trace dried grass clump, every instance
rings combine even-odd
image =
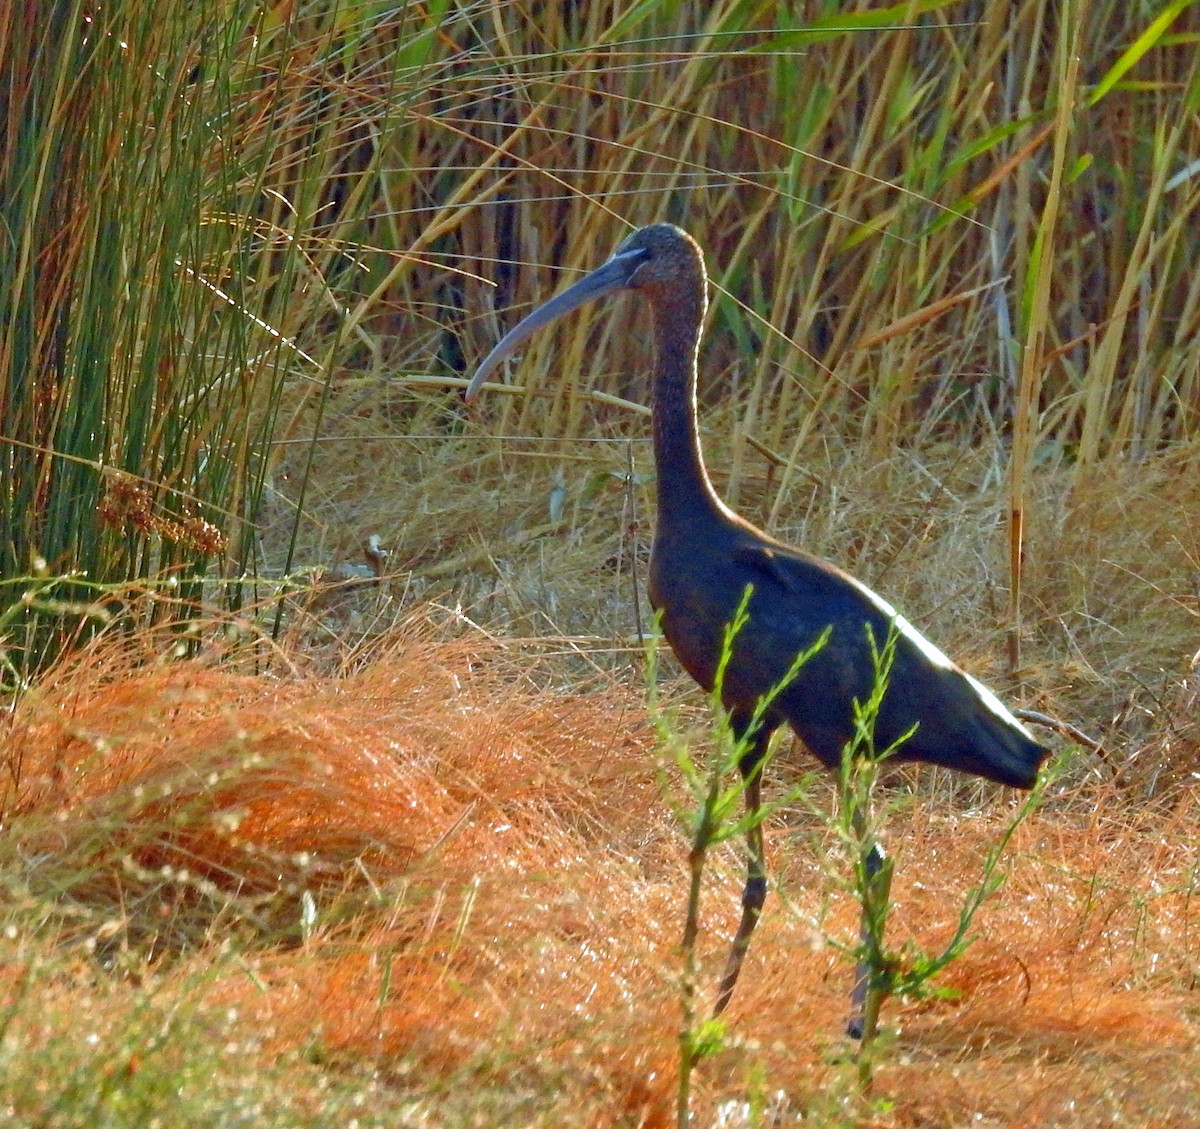
[[[281,679],[191,661],[138,666],[99,646],[50,674],[9,716],[5,747],[18,778],[7,799],[3,873],[25,958],[0,959],[10,999],[16,998],[31,948],[40,964],[84,957],[93,967],[37,989],[38,1030],[19,1002],[14,1025],[35,1047],[84,1010],[97,1028],[131,1021],[142,996],[186,999],[224,1044],[241,1031],[249,1058],[279,1065],[302,1055],[352,1070],[365,1063],[452,1121],[668,1125],[672,1108],[678,1016],[677,951],[687,851],[661,783],[640,693],[610,680],[586,695],[544,691],[530,651],[475,634],[451,641],[413,630],[344,674]],[[1076,1124],[1111,1114],[1142,1125],[1144,1110],[1178,1124],[1190,1095],[1178,1080],[1200,1067],[1200,1040],[1188,1005],[1196,968],[1195,843],[1200,811],[1185,791],[1170,808],[1133,807],[1115,783],[1058,797],[1019,829],[1010,848],[1011,879],[977,917],[975,945],[942,977],[958,998],[889,1006],[884,1021],[900,1027],[875,1076],[890,1111],[863,1114],[863,1125]],[[833,835],[809,817],[805,834],[775,818],[767,828],[774,891],[730,1012],[731,1046],[701,1068],[697,1115],[730,1121],[756,1091],[783,1116],[832,1117],[851,1091],[837,1057],[851,964],[830,941],[854,937],[858,912],[837,881],[841,867]],[[931,949],[946,941],[983,856],[1011,810],[1001,795],[968,810],[941,789],[918,795],[889,821],[890,846],[898,852],[894,935]],[[715,977],[738,914],[741,854],[736,844],[717,853],[703,904],[703,984]],[[776,789],[794,770],[781,760],[771,776]]]
[[[411,873],[430,852],[450,856],[466,827],[495,823],[495,811],[520,812],[534,841],[537,823],[552,818],[591,836],[621,824],[624,808],[602,799],[599,811],[570,811],[580,793],[605,798],[628,785],[629,766],[650,758],[628,754],[629,743],[641,750],[648,738],[632,713],[619,725],[596,719],[607,707],[600,697],[557,700],[541,692],[512,697],[505,678],[512,661],[500,644],[479,638],[452,644],[408,639],[388,656],[341,677],[292,679],[238,674],[206,662],[168,662],[140,666],[123,664],[120,651],[102,644],[67,662],[22,699],[9,721],[6,747],[11,783],[5,810],[22,828],[59,843],[59,856],[90,843],[113,863],[127,846],[130,860],[142,868],[180,867],[230,889],[256,891],[323,882],[354,864],[376,882]]]
[[[538,1070],[566,1070],[596,1051],[585,1028],[596,1014],[628,1016],[612,1033],[611,1055],[655,1062],[645,1072],[663,1082],[672,1053],[669,1027],[629,1014],[661,972],[630,958],[623,936],[627,913],[638,906],[670,938],[670,884],[658,882],[676,848],[660,798],[645,713],[614,692],[566,699],[522,686],[506,648],[479,637],[453,644],[411,640],[345,677],[293,679],[240,675],[195,661],[123,667],[119,652],[100,646],[60,668],[20,702],[8,724],[6,748],[16,781],[7,805],[9,877],[29,896],[57,903],[55,943],[100,950],[107,964],[139,968],[168,951],[216,953],[231,935],[255,969],[252,982],[237,974],[213,989],[219,999],[251,1016],[274,1052],[318,1039],[331,1054],[370,1054],[446,1070],[485,1065],[493,1053],[506,1079],[510,1031],[532,1022],[550,1032],[575,1026],[574,1047],[556,1049]],[[176,958],[158,974],[187,983],[195,974],[195,961]],[[312,928],[301,926],[307,898],[316,909]]]

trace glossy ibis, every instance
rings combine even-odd
[[[735,735],[749,743],[739,766],[751,815],[760,808],[760,770],[772,732],[786,721],[813,755],[828,767],[836,767],[855,730],[854,703],[868,698],[876,675],[870,636],[880,644],[893,631],[896,648],[888,686],[875,723],[875,746],[886,748],[913,730],[894,755],[896,760],[924,761],[1018,788],[1031,788],[1047,752],[987,688],[960,669],[879,596],[839,568],[770,537],[731,511],[716,495],[702,460],[696,413],[697,354],[708,295],[702,250],[688,234],[671,224],[655,224],[630,234],[606,263],[528,315],[501,340],[479,366],[464,394],[470,402],[497,364],[538,329],[587,302],[623,289],[644,294],[653,319],[656,353],[651,397],[657,482],[657,523],[650,564],[649,592],[666,637],[681,663],[702,688],[712,690],[725,632],[750,585],[747,623],[736,637],[721,687]],[[765,898],[767,885],[760,820],[751,819],[748,832],[749,863],[742,917],[716,1001],[716,1013],[727,1005]],[[751,733],[756,703],[783,679],[795,658],[828,630],[827,642],[772,704]],[[849,1032],[859,1035],[866,971],[859,966]],[[877,869],[882,858],[874,853],[867,870]]]

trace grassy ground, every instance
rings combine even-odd
[[[674,814],[683,786],[658,749],[647,711],[635,596],[650,536],[653,484],[642,416],[600,418],[587,448],[548,436],[496,442],[496,408],[471,416],[432,395],[396,423],[383,379],[333,403],[304,513],[313,571],[360,558],[354,545],[375,532],[391,552],[383,585],[296,593],[281,643],[269,643],[271,609],[208,630],[198,660],[168,661],[174,638],[113,636],[41,677],[4,722],[8,778],[3,856],[4,1096],[18,1124],[493,1125],[671,1125],[688,837]],[[810,812],[833,802],[823,779],[773,817],[766,830],[774,890],[729,1016],[729,1046],[697,1072],[697,1125],[1058,1126],[1197,1124],[1197,810],[1194,782],[1200,759],[1195,666],[1197,451],[1184,447],[1077,482],[1070,467],[1045,466],[1032,478],[1023,689],[1003,676],[1004,494],[990,447],[936,442],[869,463],[858,446],[824,439],[799,454],[805,475],[781,486],[778,468],[752,450],[742,454],[738,506],[782,534],[846,565],[887,593],[942,645],[1021,703],[1073,722],[1106,742],[1103,758],[1076,748],[1056,793],[1011,843],[1008,882],[977,917],[974,945],[941,979],[954,999],[888,1005],[872,1094],[859,1097],[842,1032],[856,917],[836,839]],[[1014,797],[935,772],[907,770],[890,780],[889,846],[900,853],[891,936],[931,949],[945,942]],[[735,846],[720,850],[703,897],[701,990],[712,992],[737,915],[743,860]],[[698,753],[710,741],[704,702],[664,657],[665,697]],[[733,422],[725,404],[703,411],[715,479],[728,492]],[[800,749],[784,748],[769,777],[777,800],[812,768]],[[292,513],[285,462],[263,546],[283,545]]]
[[[622,554],[622,491],[601,492],[604,506],[530,542],[515,536],[536,510],[543,487],[518,456],[507,480],[479,460],[514,530],[456,580],[400,576],[382,591],[319,594],[293,606],[289,639],[250,658],[217,663],[226,634],[213,633],[209,659],[161,661],[170,643],[110,641],[60,665],[23,697],[5,724],[10,778],[4,855],[5,1097],[18,1120],[46,1124],[199,1124],[215,1117],[251,1125],[671,1124],[687,838],[675,814],[682,784],[661,759],[647,713],[639,652],[613,638],[633,631],[632,581],[611,558]],[[833,790],[819,778],[767,826],[774,892],[729,1016],[730,1045],[700,1069],[695,1107],[699,1125],[1194,1125],[1200,1022],[1196,1007],[1197,681],[1177,659],[1188,628],[1190,461],[1178,455],[1110,484],[1032,538],[1056,546],[1055,560],[1031,561],[1031,596],[1046,613],[1031,636],[1028,702],[1106,737],[1106,760],[1078,750],[1058,788],[1010,845],[1010,879],[977,918],[975,944],[942,978],[956,998],[889,1007],[873,1092],[860,1099],[842,1037],[855,918],[835,838],[810,810],[829,806]],[[981,672],[995,667],[999,642],[974,626],[988,620],[988,494],[963,487],[981,465],[970,449],[944,463],[901,458],[878,480],[820,478],[837,514],[811,505],[788,531],[864,547],[851,566],[896,557],[881,575]],[[904,771],[890,781],[889,845],[900,853],[893,935],[931,949],[944,940],[1014,797],[935,772]],[[703,903],[704,987],[712,991],[739,908],[741,852],[719,851]],[[480,491],[409,471],[410,513],[437,513],[452,551],[470,553],[474,511],[455,534],[453,493]],[[704,704],[667,670],[667,701],[698,750],[709,740]],[[783,749],[769,789],[779,799],[812,767],[799,749]],[[907,505],[872,505],[902,481],[927,480],[934,470],[943,488]],[[372,492],[339,518],[369,529]],[[529,629],[523,638],[487,630],[511,616]],[[588,585],[613,593],[585,616]]]
[[[628,303],[591,311],[530,342],[497,391],[468,412],[457,395],[471,366],[524,308],[605,257],[631,224],[682,221],[705,247],[713,284],[702,377],[704,445],[720,492],[749,518],[858,574],[1007,699],[1077,725],[1103,742],[1101,753],[1067,746],[1059,783],[1010,843],[1008,881],[976,917],[974,945],[941,978],[953,997],[887,1005],[872,1091],[862,1096],[842,1037],[856,917],[837,840],[821,818],[833,795],[800,749],[784,746],[769,773],[771,897],[730,1012],[727,1045],[696,1072],[696,1126],[1200,1126],[1197,892],[1200,560],[1200,290],[1193,271],[1198,131],[1194,9],[1112,3],[846,5],[674,4],[503,5],[217,4],[164,24],[157,4],[126,0],[46,22],[25,11],[0,46],[10,144],[0,158],[4,215],[18,252],[2,257],[0,548],[5,712],[0,721],[0,1110],[9,1123],[45,1126],[664,1126],[673,1123],[687,850],[682,785],[651,725],[641,638],[655,483],[647,436],[645,326]],[[944,773],[905,769],[886,780],[897,872],[892,936],[928,949],[944,942],[1015,797]],[[703,894],[702,989],[712,992],[737,915],[744,862],[735,844],[719,849]],[[129,577],[156,594],[86,645],[61,648],[59,594],[38,573],[117,612]],[[705,703],[664,656],[662,698],[698,756],[711,740]],[[373,535],[387,553],[382,582],[339,583]],[[1020,600],[1013,563],[1017,525],[1024,529]],[[275,586],[294,573],[277,633]]]

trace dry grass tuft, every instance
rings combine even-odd
[[[191,662],[135,666],[101,646],[60,667],[18,704],[7,723],[6,750],[19,775],[7,801],[6,880],[40,911],[21,933],[46,962],[74,952],[91,967],[38,994],[38,1025],[19,1009],[13,1024],[37,1046],[84,1008],[99,1028],[138,1007],[138,993],[190,1001],[200,1015],[235,1016],[261,1062],[373,1063],[392,1093],[420,1097],[452,1124],[471,1107],[529,1123],[668,1125],[672,1109],[677,1025],[676,954],[687,845],[670,812],[640,694],[612,681],[586,695],[540,690],[527,653],[476,634],[448,641],[409,630],[374,660],[338,675],[289,679]],[[1019,829],[1011,848],[1012,878],[978,918],[977,941],[943,978],[958,998],[892,1007],[886,1019],[900,1028],[875,1077],[890,1105],[864,1111],[862,1125],[1085,1125],[1113,1115],[1128,1124],[1186,1124],[1192,1093],[1180,1080],[1200,1067],[1200,1033],[1191,999],[1197,963],[1194,848],[1200,813],[1190,793],[1177,793],[1173,806],[1132,808],[1111,784],[1059,797]],[[754,1093],[779,1112],[832,1119],[851,1087],[838,1053],[850,967],[829,940],[853,936],[856,911],[820,856],[837,856],[826,830],[788,818],[771,822],[768,847],[777,885],[729,1016],[732,1044],[701,1071],[700,1116],[734,1125]],[[926,948],[942,943],[1010,804],[996,795],[969,812],[941,790],[909,802],[890,822],[898,850],[896,930]],[[704,905],[706,976],[714,977],[736,919],[741,861],[734,847],[719,853]],[[10,995],[17,991],[19,962],[3,961]]]

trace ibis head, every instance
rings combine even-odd
[[[668,291],[675,291],[693,281],[703,284],[703,260],[699,247],[687,233],[674,225],[662,223],[638,229],[623,241],[608,261],[530,313],[502,338],[480,364],[464,393],[468,403],[475,398],[490,374],[527,339],[543,327],[588,303],[622,290],[648,291],[651,298]]]

